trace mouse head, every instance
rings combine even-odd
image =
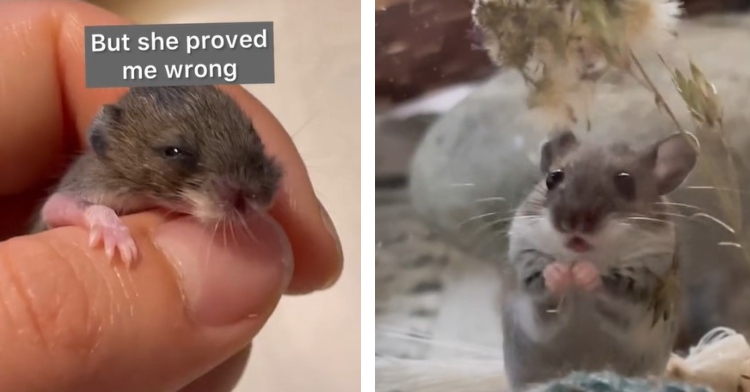
[[[212,86],[191,86],[187,87],[134,87],[117,103],[104,106],[90,128],[89,139],[92,149],[112,176],[121,180],[125,186],[165,207],[208,220],[216,220],[240,216],[252,209],[265,209],[270,207],[283,173],[275,161],[267,156],[262,142],[252,125],[239,107],[229,96]]]
[[[571,241],[567,246],[583,250],[604,233],[612,232],[613,228],[635,217],[648,218],[663,210],[662,197],[676,189],[685,179],[692,170],[697,160],[697,152],[687,137],[680,134],[669,136],[640,151],[633,150],[627,144],[615,143],[605,146],[582,146],[571,131],[564,131],[554,135],[542,147],[540,166],[546,177],[542,185],[544,194],[541,207],[549,218],[552,228]]]

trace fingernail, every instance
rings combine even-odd
[[[266,214],[255,214],[247,220],[246,225],[220,226],[216,229],[202,225],[189,216],[166,223],[157,232],[155,241],[175,267],[182,280],[182,288],[189,314],[197,323],[213,326],[229,325],[250,317],[267,312],[269,308],[274,306],[291,279],[293,261],[289,241],[280,226]]]
[[[318,202],[319,206],[320,212],[324,226],[329,234],[331,235],[335,242],[337,251],[338,263],[340,266],[343,262],[343,251],[339,236],[338,235],[334,225],[327,211],[323,206],[322,203]],[[323,285],[323,289],[329,288],[338,280],[338,276],[334,276],[329,282],[327,282]]]

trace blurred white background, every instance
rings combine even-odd
[[[236,390],[242,392],[354,392],[360,389],[360,43],[360,1],[346,0],[96,0],[92,2],[139,23],[171,23],[273,21],[275,38],[276,84],[270,85],[251,85],[245,86],[271,110],[292,136],[306,162],[318,196],[328,209],[340,235],[345,255],[343,278],[330,290],[302,297],[286,297],[255,342],[248,370]]]

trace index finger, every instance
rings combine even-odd
[[[50,173],[59,173],[61,165],[77,147],[83,146],[89,124],[102,104],[115,101],[126,89],[87,89],[85,85],[84,40],[84,25],[132,24],[122,18],[87,3],[50,1],[46,2],[0,2],[0,45],[3,49],[3,57],[0,61],[0,196],[22,193],[44,182]],[[336,280],[341,271],[342,257],[338,240],[325,210],[316,198],[304,164],[291,139],[277,120],[260,102],[240,86],[222,86],[240,105],[252,120],[272,156],[276,157],[284,168],[285,174],[278,200],[270,213],[284,228],[292,244],[295,261],[295,270],[289,291],[299,293],[323,288]]]

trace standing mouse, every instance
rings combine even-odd
[[[52,195],[48,198],[35,219],[31,231],[36,232],[55,227],[76,225],[88,228],[91,247],[102,244],[110,260],[118,251],[123,262],[129,265],[137,256],[137,249],[129,231],[118,216],[156,208],[191,215],[208,224],[237,223],[254,210],[266,210],[272,203],[282,176],[282,170],[275,160],[266,155],[263,143],[248,119],[233,99],[214,86],[172,86],[168,87],[132,87],[117,103],[104,105],[93,121],[88,134],[90,149],[78,157],[63,177]]]
[[[626,144],[592,145],[581,143],[571,131],[563,131],[553,135],[542,147],[540,167],[545,176],[519,207],[509,229],[509,262],[502,274],[503,288],[501,307],[505,364],[510,385],[516,390],[564,376],[575,370],[582,371],[610,370],[625,376],[642,376],[662,374],[670,357],[678,329],[679,311],[677,241],[666,195],[681,185],[697,163],[697,151],[686,136],[678,134],[665,138],[645,149],[635,150]]]

